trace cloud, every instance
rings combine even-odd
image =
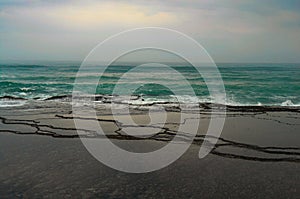
[[[167,24],[176,21],[176,16],[171,13],[158,11],[152,14],[147,8],[139,6],[122,4],[109,3],[105,3],[105,4],[89,6],[74,6],[56,9],[49,13],[48,17],[55,20],[59,20],[67,25],[74,26],[84,26],[105,25],[116,24],[114,25],[127,24],[143,25],[158,24]]]
[[[9,57],[33,59],[37,57],[52,59],[69,59],[82,58],[92,47],[112,34],[131,28],[147,26],[160,26],[175,29],[191,36],[204,45],[217,61],[246,61],[255,60],[255,62],[273,59],[276,55],[278,60],[287,61],[300,60],[294,55],[300,54],[300,10],[299,1],[291,0],[284,1],[276,0],[259,1],[217,0],[210,1],[206,0],[189,0],[185,1],[175,0],[160,1],[156,0],[137,0],[127,1],[123,0],[107,1],[97,1],[93,0],[81,1],[64,0],[60,1],[36,1],[1,1],[0,6],[0,60]]]
[[[5,18],[13,22],[13,25],[23,25],[21,24],[44,26],[54,26],[66,28],[93,28],[93,26],[108,26],[133,25],[137,26],[162,25],[173,23],[178,20],[174,13],[159,11],[154,11],[144,6],[135,5],[120,3],[108,2],[99,3],[95,2],[92,4],[87,5],[83,4],[68,4],[43,6],[10,7],[1,11],[1,18]]]

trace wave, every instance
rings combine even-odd
[[[11,107],[22,106],[26,104],[26,101],[0,101],[0,107]]]
[[[120,95],[104,95],[101,94],[97,95],[78,95],[75,97],[76,103],[80,103],[84,104],[88,103],[107,104],[112,104],[110,103],[138,106],[151,106],[157,104],[171,104],[173,105],[181,103],[188,104],[199,104],[203,106],[210,107],[216,103],[210,98],[201,99],[197,97],[184,95],[182,96],[176,96],[172,95],[166,96],[154,96],[134,95],[130,96]],[[219,106],[225,106],[230,109],[257,110],[263,110],[265,109],[272,110],[299,109],[300,104],[294,104],[291,100],[287,100],[281,103],[275,104],[263,104],[258,102],[257,104],[245,103],[241,103],[230,100],[226,101],[228,102],[216,104]],[[27,101],[35,101],[35,100],[47,102],[48,101],[65,102],[72,103],[72,95],[70,94],[68,95],[54,95],[56,96],[45,95],[37,97],[31,99],[27,99],[22,97],[5,95],[5,96],[0,97],[0,107],[4,107],[21,106],[27,103]]]
[[[24,98],[12,96],[4,96],[0,97],[0,107],[9,107],[22,106],[26,104],[27,102],[28,101]]]
[[[300,104],[294,104],[291,100],[287,100],[283,102],[282,101],[281,106],[289,106],[287,107],[293,106],[291,107],[296,106],[296,107],[299,106],[300,108]]]
[[[12,96],[4,95],[6,96],[2,96],[1,95],[0,100],[26,100],[28,99],[20,97]]]

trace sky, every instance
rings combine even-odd
[[[215,62],[245,62],[300,63],[300,0],[253,0],[249,1],[239,0],[166,0],[162,1],[156,0],[133,0],[129,1],[121,0],[108,1],[96,0],[77,1],[65,0],[44,1],[38,0],[27,1],[23,0],[1,0],[0,5],[0,61],[13,60],[82,61],[95,46],[110,36],[128,29],[151,26],[169,28],[179,31],[195,39],[207,50]]]

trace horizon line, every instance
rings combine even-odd
[[[78,60],[0,60],[0,64],[24,64],[24,62],[27,64],[33,64],[37,63],[41,64],[41,62],[54,63],[81,63],[84,61]],[[213,63],[218,64],[300,64],[300,60],[299,62],[271,62],[265,61],[258,62],[240,61],[218,61]],[[149,63],[151,62],[135,61],[121,61],[123,62],[118,62],[123,64],[142,63]],[[173,61],[175,62],[169,61],[161,61],[160,63],[182,64],[187,63],[185,62],[179,62]],[[152,63],[156,63],[158,62],[154,62]]]

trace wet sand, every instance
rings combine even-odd
[[[70,105],[66,103],[59,103],[55,101],[29,103],[21,107],[13,107],[1,108],[0,117],[0,194],[1,198],[23,197],[28,198],[69,198],[90,197],[113,198],[175,198],[298,198],[300,193],[300,144],[299,140],[300,120],[300,110],[296,108],[288,109],[277,107],[270,108],[260,107],[228,107],[225,126],[216,146],[210,154],[203,159],[197,158],[210,117],[208,105],[201,107],[201,121],[199,131],[192,145],[182,157],[167,167],[157,171],[144,174],[130,174],[114,170],[100,163],[89,154],[78,137],[74,124]],[[128,150],[142,152],[154,150],[163,146],[173,138],[178,124],[178,110],[173,107],[168,107],[168,121],[161,132],[146,139],[135,139],[131,136],[122,134],[122,129],[131,128],[117,121],[111,116],[105,104],[98,107],[97,121],[103,126],[108,137],[117,145]],[[132,118],[140,124],[147,124],[147,110],[139,108],[132,111]],[[93,136],[93,132],[82,129],[78,132],[83,136]],[[189,113],[190,118],[194,117],[193,113]],[[218,117],[224,117],[221,113]],[[85,120],[91,118],[79,118]],[[121,117],[130,117],[126,115]]]

